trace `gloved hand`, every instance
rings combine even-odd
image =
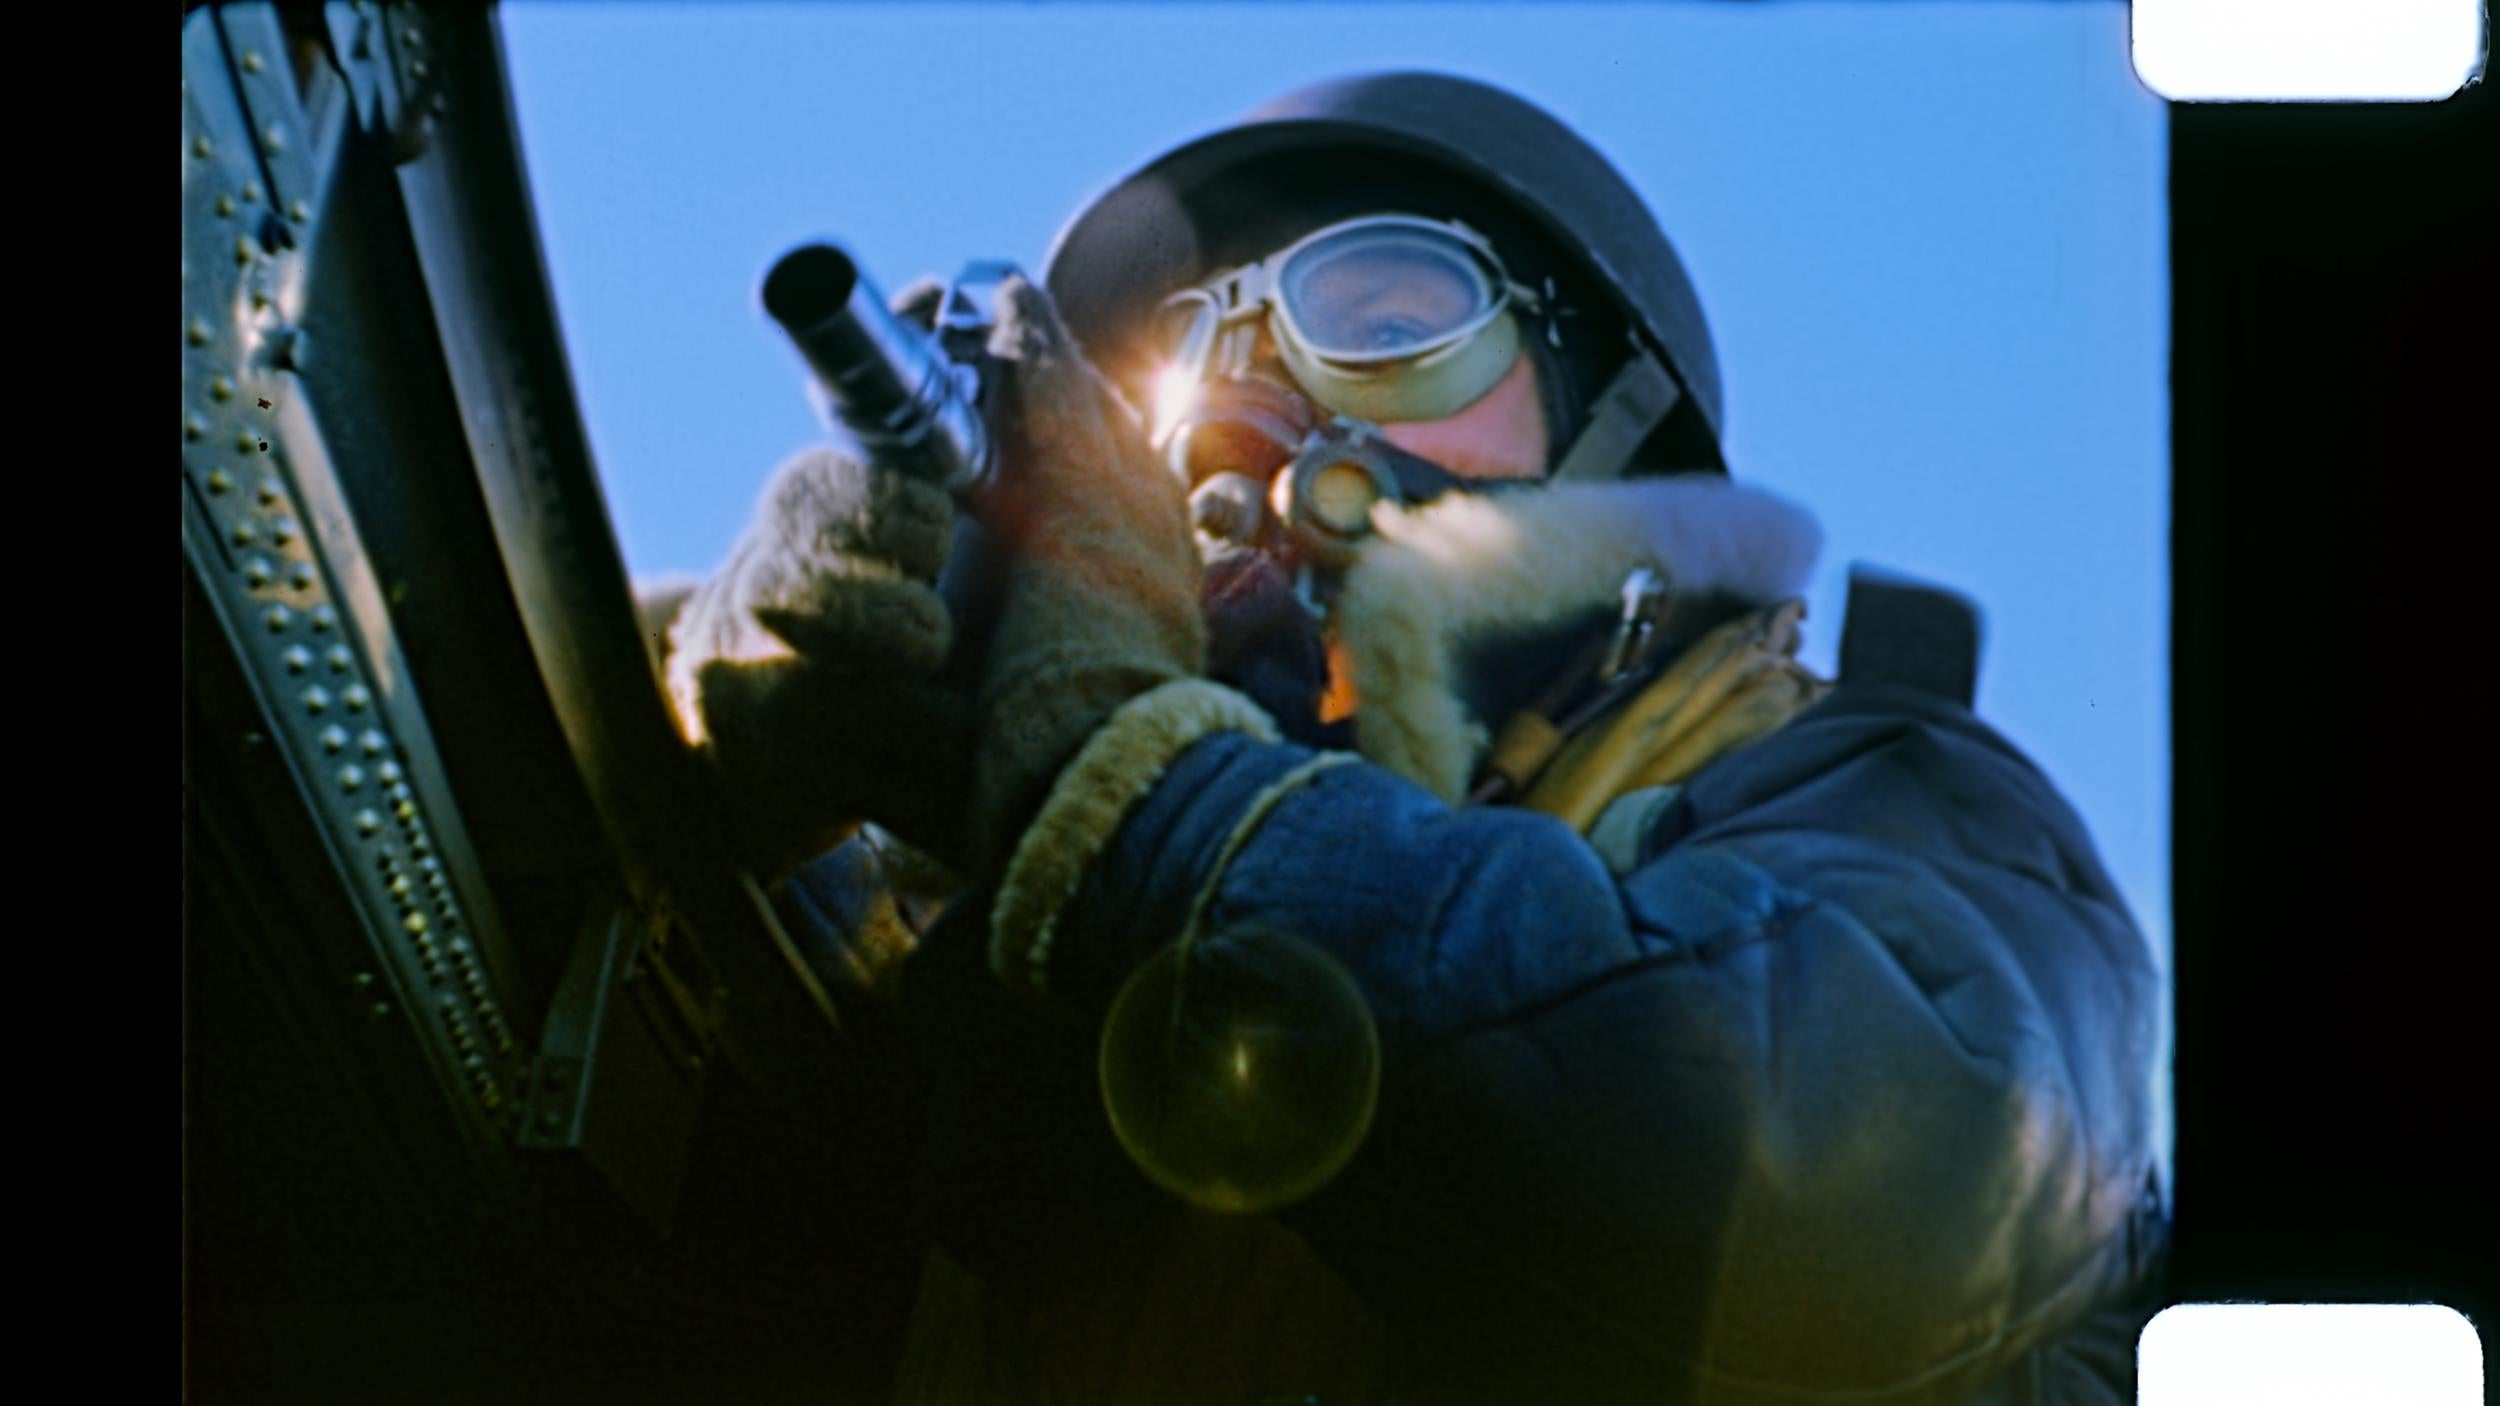
[[[1206,637],[1199,611],[1200,565],[1181,486],[1152,452],[1142,425],[1086,361],[1043,292],[1019,277],[1000,286],[990,353],[998,361],[1002,460],[996,486],[980,509],[1000,555],[1000,594],[978,695],[981,737],[973,803],[975,872],[1003,876],[992,930],[992,964],[1012,981],[1036,976],[1054,916],[1115,824],[1181,748],[1217,726],[1274,734],[1262,713],[1238,695],[1198,681]]]
[[[1199,564],[1181,486],[1153,455],[1142,428],[1079,351],[1044,292],[1018,276],[1001,284],[990,351],[1000,364],[1002,471],[982,515],[1004,564],[997,619],[979,689],[983,736],[975,806],[985,870],[1002,864],[1015,833],[1042,803],[1044,790],[1085,740],[1123,703],[1166,682],[1199,672],[1205,634],[1198,608]]]
[[[942,490],[827,448],[798,454],[777,471],[725,566],[690,596],[671,628],[667,688],[682,733],[711,757],[727,792],[738,855],[768,878],[832,848],[858,820],[871,819],[939,859],[960,866],[973,737],[969,664],[949,665],[956,632],[932,585],[949,551],[955,506]],[[898,311],[925,319],[935,308],[938,285],[924,283],[897,298]]]

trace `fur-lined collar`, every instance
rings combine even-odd
[[[1720,479],[1695,477],[1548,487],[1498,495],[1456,494],[1411,511],[1385,506],[1375,516],[1376,535],[1346,574],[1332,614],[1362,701],[1354,721],[1360,754],[1456,803],[1464,793],[1498,720],[1475,717],[1460,687],[1460,652],[1470,638],[1528,633],[1615,604],[1628,572],[1643,565],[1658,572],[1678,598],[1716,593],[1754,607],[1800,593],[1821,546],[1820,527],[1804,509],[1771,494]]]

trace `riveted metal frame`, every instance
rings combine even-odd
[[[474,1149],[500,1169],[517,1148],[563,1150],[586,1163],[647,1221],[667,1225],[711,1065],[802,1081],[836,1055],[834,1003],[718,841],[711,789],[671,725],[650,667],[576,407],[537,242],[492,14],[472,7],[337,0],[311,33],[267,3],[207,7],[184,20],[184,540],[194,599],[227,649],[251,702],[219,714],[275,752],[343,893],[301,910],[356,915],[364,950],[309,989],[341,992],[348,1029],[412,1030]],[[503,906],[492,888],[516,877],[514,816],[543,812],[557,830],[516,836],[529,856]],[[464,821],[454,782],[489,800]],[[267,935],[292,961],[322,945]],[[462,676],[471,643],[495,667]],[[481,858],[472,831],[500,837]]]
[[[334,75],[319,67],[300,97],[288,68],[287,38],[271,6],[241,5],[193,13],[184,24],[184,535],[186,559],[258,706],[264,737],[278,749],[370,942],[373,983],[343,997],[401,1010],[480,1146],[498,1144],[524,1052],[512,1020],[508,944],[461,818],[312,405],[301,391],[306,256],[321,210],[320,174],[329,168],[349,117]]]
[[[297,391],[306,246],[321,197],[314,178],[339,139],[346,108],[332,100],[297,101],[276,17],[262,4],[195,14],[182,35],[185,104],[183,442],[185,552],[225,633],[370,938],[382,979],[405,1012],[447,1088],[464,1088],[475,1131],[486,1131],[508,1101],[520,1051],[506,1000],[505,943],[380,597],[308,402]]]
[[[419,157],[429,142],[433,123],[448,105],[436,77],[436,62],[429,56],[426,18],[411,6],[370,0],[333,0],[322,8],[331,50],[361,126],[390,134],[397,159],[404,161]]]

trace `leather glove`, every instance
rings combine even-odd
[[[1018,276],[1001,284],[990,351],[997,364],[1002,467],[980,510],[999,556],[1000,591],[979,688],[981,739],[973,802],[975,870],[1003,876],[993,922],[991,963],[1013,982],[1034,975],[1049,924],[1118,820],[1183,746],[1219,726],[1274,735],[1263,713],[1236,694],[1193,679],[1203,663],[1206,632],[1199,613],[1200,564],[1182,488],[1151,450],[1141,423],[1086,361],[1043,292]]]
[[[973,735],[969,662],[950,669],[956,631],[933,585],[953,537],[954,505],[943,490],[824,447],[801,453],[778,469],[724,567],[693,592],[673,625],[666,683],[683,735],[709,755],[727,792],[738,856],[766,878],[831,849],[861,819],[870,819],[947,863],[960,864]],[[923,283],[897,298],[898,312],[925,320],[935,310],[938,285]]]

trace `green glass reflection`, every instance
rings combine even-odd
[[[1311,943],[1278,933],[1231,933],[1168,947],[1133,972],[1115,1000],[1104,1027],[1100,1053],[1101,1092],[1115,1134],[1136,1165],[1159,1185],[1202,1209],[1252,1214],[1287,1205],[1313,1194],[1347,1165],[1369,1128],[1377,1106],[1380,1070],[1379,1032],[1358,986],[1341,962]]]

